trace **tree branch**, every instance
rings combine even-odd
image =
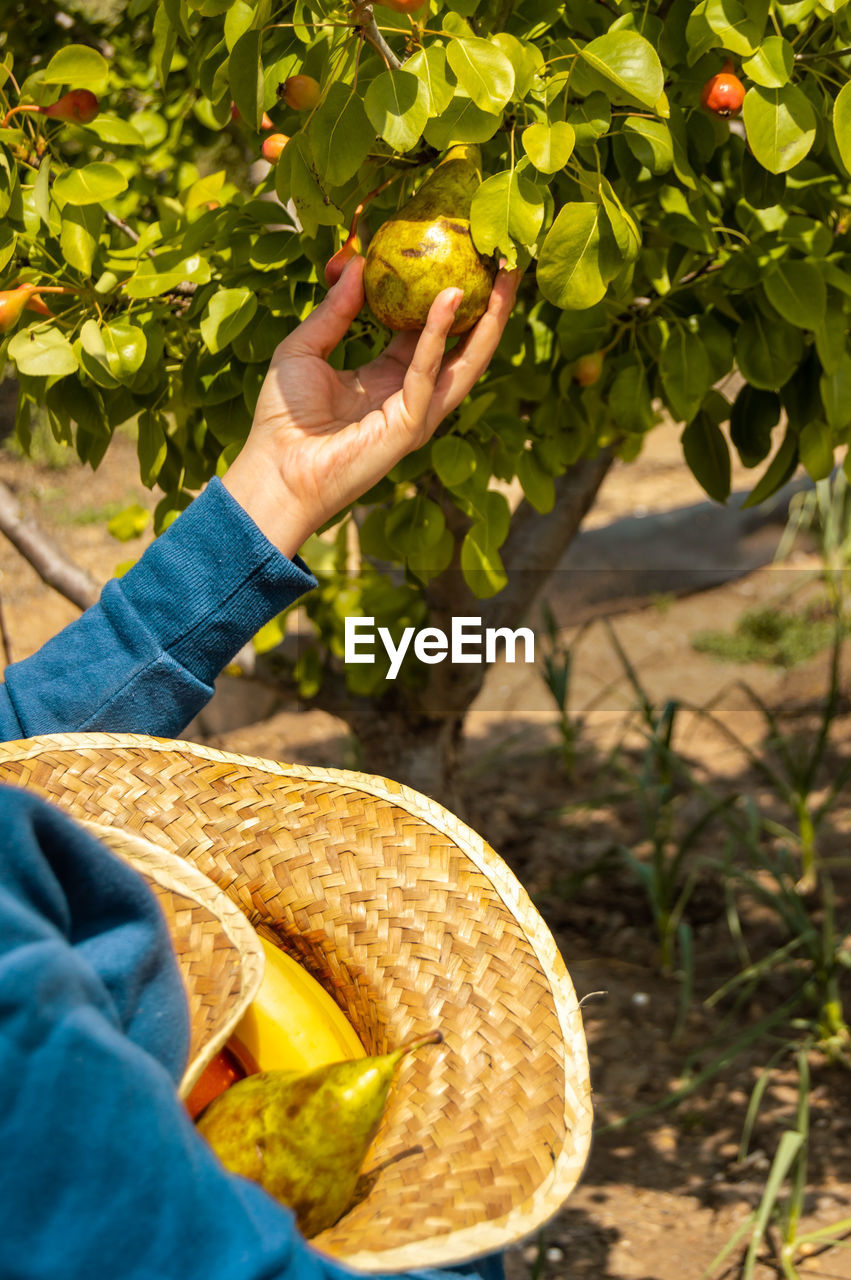
[[[402,64],[391,48],[384,39],[375,21],[372,9],[372,3],[368,1],[358,5],[352,16],[355,31],[360,30],[365,38],[379,53],[389,69],[400,69]]]
[[[88,572],[69,558],[33,519],[23,516],[19,503],[10,489],[0,481],[0,530],[34,569],[43,581],[83,611],[94,603],[99,595],[99,587]]]

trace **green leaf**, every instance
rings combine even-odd
[[[608,391],[606,399],[611,417],[617,428],[631,434],[640,435],[652,428],[656,421],[649,385],[644,366],[637,356],[633,356],[628,364],[618,370]]]
[[[799,459],[812,479],[816,481],[825,479],[831,474],[834,464],[834,435],[824,422],[815,421],[804,427],[800,433],[798,445]],[[846,414],[846,418],[851,418],[851,414]]]
[[[370,122],[375,130],[395,151],[404,153],[414,147],[421,137],[429,116],[429,95],[425,84],[421,79],[405,70],[386,70],[370,83],[364,99],[364,106]]]
[[[730,415],[730,433],[732,442],[737,450],[742,464],[749,468],[757,465],[767,457],[771,449],[771,435],[780,418],[781,408],[780,398],[776,393],[755,388],[746,382],[741,387],[733,404]]]
[[[794,48],[788,41],[777,34],[766,38],[752,56],[745,59],[742,64],[742,70],[746,76],[756,84],[766,88],[781,88],[791,80],[794,67]]]
[[[592,93],[582,102],[571,107],[566,121],[574,128],[576,146],[586,146],[596,141],[607,133],[611,125],[611,104],[606,94],[600,90]]]
[[[678,324],[671,332],[660,356],[659,371],[667,402],[673,414],[678,420],[688,422],[695,416],[712,384],[712,370],[708,354],[701,340]]]
[[[263,31],[251,28],[238,39],[231,52],[228,61],[228,76],[231,96],[245,123],[259,131],[264,107],[264,94],[265,90],[262,51]]]
[[[60,235],[60,245],[63,256],[68,264],[87,277],[91,275],[94,256],[104,221],[104,210],[97,205],[76,206],[66,205],[62,212]]]
[[[683,430],[681,441],[686,461],[694,476],[711,498],[722,503],[726,502],[731,490],[731,463],[726,439],[720,429],[705,413],[701,414]]]
[[[510,60],[514,71],[514,82],[513,97],[515,101],[521,101],[525,98],[544,66],[544,57],[540,49],[529,40],[521,40],[507,32],[502,31],[496,33],[491,39],[492,43]]]
[[[142,482],[148,488],[153,488],[167,457],[167,442],[164,415],[147,409],[140,414],[138,422],[137,451]]]
[[[15,252],[17,237],[16,232],[10,227],[0,225],[0,272],[4,269],[13,256]]]
[[[372,143],[373,131],[360,98],[352,87],[336,81],[331,86],[325,98],[312,115],[306,130],[315,164],[321,180],[331,187],[341,186],[356,173],[366,156]]]
[[[455,96],[445,110],[437,117],[429,121],[424,132],[425,141],[442,152],[454,143],[479,143],[490,140],[502,123],[502,115],[481,110],[469,97]]]
[[[477,523],[470,528],[464,538],[461,548],[461,565],[464,579],[475,596],[480,599],[492,596],[504,588],[508,580],[501,558],[497,549],[490,544],[486,525]]]
[[[526,499],[536,511],[545,515],[554,508],[556,495],[554,477],[544,469],[532,451],[524,450],[520,455],[517,465],[517,475]]]
[[[404,63],[403,70],[408,73],[416,75],[425,89],[428,118],[436,117],[447,108],[454,95],[454,86],[448,82],[446,75],[446,55],[442,46],[431,45],[418,51]]]
[[[427,548],[417,547],[405,557],[406,569],[417,576],[422,582],[426,582],[444,572],[451,564],[455,551],[455,540],[450,530],[446,527],[437,545]]]
[[[574,128],[567,122],[557,121],[552,124],[535,123],[528,126],[522,133],[522,144],[534,167],[541,173],[552,174],[565,167],[573,151],[575,140]]]
[[[514,87],[514,69],[508,58],[490,40],[475,38],[457,38],[448,43],[447,60],[462,89],[481,110],[488,112],[500,112],[511,98]]]
[[[97,94],[104,92],[107,88],[109,76],[109,66],[105,58],[97,50],[86,45],[70,44],[59,50],[50,60],[42,75],[43,83],[53,85],[68,85],[74,88],[86,88]]]
[[[404,500],[396,505],[387,515],[384,532],[387,540],[397,554],[403,557],[421,550],[427,550],[436,546],[441,539],[445,528],[445,519],[442,509],[432,500],[418,494],[414,498]]]
[[[221,289],[211,298],[200,324],[201,335],[208,349],[214,353],[224,350],[252,319],[257,308],[256,294],[249,288],[240,288]]]
[[[32,190],[33,207],[44,225],[49,229],[50,223],[50,189],[49,184],[51,163],[49,154],[41,161]]]
[[[770,321],[757,309],[745,315],[736,333],[734,344],[736,358],[739,368],[746,380],[754,386],[767,390],[777,390],[791,377],[801,360],[803,353],[803,338],[800,330],[781,321]]]
[[[664,91],[664,74],[659,57],[651,43],[634,31],[616,29],[595,39],[581,49],[580,58],[587,68],[608,87],[610,101],[621,103],[637,103],[653,110]],[[604,87],[592,83],[591,88]]]
[[[184,282],[198,284],[208,283],[212,274],[209,262],[198,253],[182,259],[174,252],[163,252],[152,259],[147,257],[141,259],[134,274],[123,287],[127,297],[138,299],[157,297],[174,289]]]
[[[851,356],[844,350],[838,366],[832,373],[822,373],[819,385],[821,398],[828,424],[837,432],[842,431],[851,423]]]
[[[153,22],[153,40],[151,54],[151,61],[161,88],[165,87],[176,49],[178,33],[170,18],[167,5],[158,5],[156,9]]]
[[[77,371],[78,363],[70,343],[63,333],[55,328],[39,328],[31,327],[17,331],[9,341],[8,355],[22,375],[36,377],[63,377]]]
[[[777,492],[795,471],[798,461],[798,440],[794,432],[790,429],[786,433],[783,441],[766,470],[743,504],[743,508],[749,508],[758,505]]]
[[[666,172],[672,167],[674,158],[673,143],[669,127],[664,121],[652,120],[637,116],[628,116],[624,123],[624,137],[630,150],[639,162],[652,173],[657,175]]]
[[[85,424],[85,428],[91,433],[109,438],[110,433],[102,399],[99,392],[88,386],[84,386],[78,378],[68,378],[53,383],[46,393],[46,402],[49,410],[64,427],[67,438],[71,440],[71,428],[73,424]]]
[[[833,108],[833,127],[840,158],[847,172],[851,174],[851,80],[842,86],[835,100]]]
[[[601,271],[601,224],[604,219],[608,230],[608,221],[600,205],[593,202],[568,202],[559,212],[542,245],[537,266],[537,283],[544,297],[563,309],[584,310],[598,303],[606,293],[606,282]]]
[[[804,329],[815,330],[823,320],[827,303],[827,288],[820,270],[814,263],[798,260],[781,260],[765,279],[763,287],[770,303],[781,316],[792,325]]]
[[[130,120],[125,120],[117,116],[102,113],[89,123],[86,127],[97,136],[99,140],[111,146],[121,145],[139,147],[144,145],[144,138]]]
[[[544,209],[544,195],[532,183],[514,170],[496,174],[484,181],[474,194],[470,212],[471,231],[474,242],[480,253],[487,256],[499,250],[506,255],[510,267],[515,264],[514,242],[526,245],[533,244],[543,223]]]
[[[126,507],[110,519],[107,524],[107,529],[111,536],[122,542],[126,542],[141,536],[151,522],[151,513],[137,502]]]
[[[689,53],[688,61],[691,66],[710,49],[719,47],[743,57],[753,54],[761,42],[768,11],[768,0],[747,0],[746,4],[738,0],[702,0],[693,10],[686,27],[686,35]]]
[[[460,436],[450,435],[435,440],[432,445],[431,456],[432,464],[437,475],[443,485],[451,489],[464,483],[476,470],[476,455],[471,445]]]
[[[319,226],[338,225],[344,221],[342,211],[328,199],[327,194],[320,185],[313,168],[313,161],[308,140],[303,131],[298,131],[284,149],[275,170],[275,183],[277,196],[285,204],[292,198],[305,235],[311,237],[315,236]]]
[[[757,86],[750,88],[745,95],[742,112],[748,142],[756,159],[773,174],[787,172],[807,156],[815,141],[817,124],[814,108],[802,90],[791,84],[778,89],[770,89]]]
[[[821,321],[814,330],[815,343],[818,356],[825,373],[834,373],[839,367],[845,354],[845,323],[844,308],[841,300],[832,289],[829,293],[826,309]]]
[[[67,204],[78,206],[104,203],[127,189],[128,181],[123,172],[114,165],[101,162],[94,162],[75,169],[70,169],[56,178],[53,189],[55,197],[60,205]]]

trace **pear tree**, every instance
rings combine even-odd
[[[383,649],[373,662],[345,662],[347,619],[374,619],[398,656],[404,635],[475,616],[484,631],[523,627],[615,458],[633,460],[664,412],[682,426],[683,461],[715,502],[730,496],[732,455],[753,471],[752,505],[772,496],[800,465],[815,479],[827,476],[851,426],[851,86],[851,8],[842,0],[431,0],[370,5],[352,0],[69,0],[41,5],[36,18],[16,2],[0,43],[0,365],[15,396],[15,432],[25,447],[37,419],[93,468],[101,462],[117,429],[134,433],[142,482],[156,492],[155,530],[162,531],[212,476],[223,473],[241,448],[274,346],[319,302],[336,270],[399,210],[455,143],[479,148],[483,172],[468,209],[472,239],[483,260],[524,268],[518,300],[496,358],[471,395],[431,440],[304,548],[321,584],[305,601],[307,633],[291,658],[283,616],[255,639],[265,673],[346,719],[362,743],[364,766],[443,794],[467,710],[481,687],[485,665],[421,661],[411,645],[398,663]],[[332,359],[357,368],[385,346],[389,332],[366,308]]]

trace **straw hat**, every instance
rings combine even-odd
[[[148,876],[167,912],[190,999],[194,1043],[184,1091],[229,1035],[259,983],[262,965],[253,929],[291,953],[334,995],[370,1053],[381,1053],[436,1027],[444,1033],[444,1044],[405,1060],[363,1172],[361,1200],[312,1244],[351,1267],[377,1273],[455,1264],[514,1243],[537,1229],[560,1208],[577,1182],[588,1153],[592,1120],[586,1048],[577,998],[552,936],[510,869],[475,833],[434,801],[398,784],[365,774],[274,763],[187,743],[130,735],[90,733],[51,735],[0,745],[0,781],[36,791],[87,823]]]

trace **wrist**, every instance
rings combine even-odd
[[[293,559],[314,528],[273,464],[264,459],[248,454],[243,450],[222,478],[223,485],[270,542],[287,558]]]

